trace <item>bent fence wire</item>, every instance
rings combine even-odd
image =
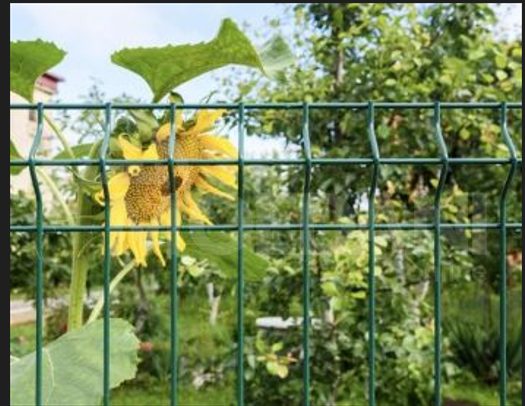
[[[238,345],[237,354],[237,405],[244,405],[244,296],[243,237],[245,232],[276,230],[285,231],[295,230],[302,232],[303,310],[302,340],[303,352],[303,384],[302,403],[307,406],[311,405],[310,344],[311,317],[310,312],[310,232],[321,230],[363,230],[368,232],[368,341],[368,405],[376,405],[376,338],[375,239],[376,231],[395,230],[433,230],[434,248],[435,319],[434,380],[435,396],[434,405],[442,405],[442,334],[441,237],[443,230],[499,230],[501,280],[507,280],[507,235],[509,231],[522,232],[522,223],[507,223],[507,202],[512,180],[522,163],[508,130],[508,111],[522,109],[522,103],[292,103],[270,104],[101,104],[94,105],[74,104],[11,104],[11,110],[29,110],[37,112],[37,129],[28,159],[10,160],[11,167],[28,167],[36,198],[36,223],[28,226],[10,225],[10,233],[29,232],[36,234],[37,263],[36,268],[36,406],[42,405],[44,295],[43,288],[44,257],[43,242],[45,233],[101,232],[105,233],[104,256],[104,293],[108,298],[111,270],[109,234],[115,231],[166,231],[172,233],[170,270],[171,276],[171,405],[178,405],[178,304],[177,289],[178,265],[175,235],[177,231],[226,231],[238,233],[237,312]],[[44,225],[44,206],[37,173],[37,167],[98,166],[101,174],[102,189],[107,200],[109,196],[107,171],[109,167],[134,165],[164,165],[170,168],[172,216],[171,226],[112,226],[110,222],[110,205],[106,203],[104,211],[105,225]],[[237,207],[237,225],[176,225],[176,182],[173,169],[176,165],[225,165],[238,165],[239,180]],[[297,165],[305,168],[301,222],[296,224],[244,224],[244,167],[249,166],[270,166],[274,165]],[[310,217],[310,189],[313,165],[318,166],[341,165],[362,165],[372,167],[368,204],[368,224],[324,224],[312,223]],[[375,199],[381,167],[389,165],[436,165],[439,169],[439,180],[433,204],[433,221],[429,223],[376,223]],[[453,165],[502,165],[509,168],[499,201],[499,223],[443,223],[441,217],[441,199],[445,186],[446,174]],[[174,121],[177,109],[226,109],[238,112],[238,159],[204,160],[191,159],[175,160],[174,153],[177,137]],[[41,159],[37,157],[44,130],[44,112],[48,110],[102,110],[105,114],[105,131],[99,159]],[[172,124],[169,145],[170,158],[163,160],[127,160],[107,158],[113,110],[134,110],[135,109],[162,110],[169,112]],[[501,131],[509,157],[449,158],[447,145],[441,130],[441,110],[469,110],[473,109],[499,111]],[[381,156],[375,131],[376,110],[417,109],[433,111],[433,129],[435,141],[439,149],[439,156],[432,158],[390,158]],[[296,110],[302,112],[302,158],[284,159],[245,159],[245,110]],[[337,110],[367,111],[367,135],[372,153],[372,157],[344,158],[314,158],[310,147],[309,120],[311,110]],[[505,406],[507,394],[507,284],[501,282],[500,301],[501,361],[500,404]],[[104,406],[110,405],[110,300],[104,302],[104,376],[101,380],[104,390]]]

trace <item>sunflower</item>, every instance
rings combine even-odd
[[[111,216],[110,221],[112,226],[129,226],[136,225],[147,226],[171,226],[171,208],[170,179],[168,169],[164,166],[152,166],[130,165],[123,171],[113,174],[108,181]],[[182,214],[190,220],[206,224],[212,224],[208,217],[202,212],[192,194],[195,189],[234,201],[235,197],[212,185],[217,181],[233,189],[237,188],[236,177],[237,166],[217,166],[176,165],[174,169],[177,203],[176,220],[178,227],[182,222]],[[215,122],[224,114],[224,110],[201,110],[192,120],[184,121],[177,115],[177,135],[174,155],[176,159],[216,159],[237,157],[237,150],[228,140],[211,133]],[[148,243],[151,241],[152,250],[164,266],[165,262],[160,243],[160,233],[156,231],[119,231],[111,233],[110,244],[113,256],[119,256],[128,251],[132,252],[137,263],[142,266],[147,266]],[[146,149],[136,146],[121,136],[118,140],[125,160],[144,160],[167,159],[169,154],[168,148],[171,125],[169,123],[160,127],[153,142]],[[183,251],[186,245],[179,232],[176,243],[179,250]],[[95,194],[95,200],[101,205],[105,204],[103,190]],[[168,240],[172,234],[167,232],[165,236]]]

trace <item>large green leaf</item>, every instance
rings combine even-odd
[[[293,59],[289,48],[281,37],[274,37],[258,50],[231,19],[225,19],[222,24],[217,36],[209,42],[205,43],[154,48],[144,48],[124,49],[112,55],[112,61],[116,64],[138,74],[147,82],[154,94],[154,101],[158,102],[171,91],[178,86],[200,75],[221,67],[232,64],[243,65],[261,70],[264,74],[271,76],[292,63]]]
[[[52,405],[63,406],[94,406],[100,404],[103,394],[103,321],[97,321],[76,332],[69,333],[44,348],[43,359],[43,406]],[[110,384],[113,389],[123,382],[135,378],[138,360],[137,354],[139,343],[133,332],[133,327],[124,320],[112,319],[110,332],[111,348]],[[10,369],[10,384],[11,406],[19,405],[28,406],[35,405],[35,354],[33,353],[11,364]]]
[[[19,41],[10,43],[10,90],[25,98],[29,101],[33,101],[33,96],[35,83],[38,78],[62,61],[66,54],[63,50],[59,49],[55,44],[38,40],[33,41]]]
[[[201,260],[205,259],[218,266],[227,277],[233,279],[237,278],[237,260],[238,246],[237,242],[224,232],[200,232],[196,233],[182,233],[187,246],[183,253]],[[269,264],[267,260],[254,252],[245,246],[244,251],[244,266],[245,280],[249,282],[260,282],[266,274]]]
[[[11,139],[10,142],[10,159],[12,160],[16,160],[23,159],[15,145]],[[21,173],[25,168],[24,166],[11,166],[10,169],[10,174],[13,175],[17,175]]]

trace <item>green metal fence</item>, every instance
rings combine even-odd
[[[434,368],[435,406],[442,405],[442,289],[441,238],[443,230],[500,230],[500,269],[502,282],[507,280],[507,237],[509,231],[522,232],[522,223],[509,223],[507,217],[507,202],[511,184],[522,161],[510,136],[507,123],[509,110],[522,110],[522,103],[369,103],[292,103],[270,104],[101,104],[94,105],[74,104],[11,104],[11,110],[29,110],[37,112],[37,129],[28,159],[9,161],[12,167],[28,167],[36,197],[36,224],[29,226],[10,225],[10,233],[27,232],[36,233],[37,262],[36,267],[36,405],[42,405],[43,341],[44,308],[43,276],[44,268],[43,241],[46,233],[101,232],[105,233],[104,260],[104,295],[110,297],[111,256],[108,235],[114,231],[167,231],[172,233],[170,270],[171,274],[171,405],[177,405],[178,381],[178,301],[177,292],[178,262],[175,236],[177,231],[228,231],[238,233],[237,327],[238,331],[237,372],[237,405],[244,406],[244,299],[243,236],[246,231],[302,231],[303,293],[303,317],[302,334],[303,358],[303,384],[302,403],[307,406],[311,405],[310,344],[310,301],[311,279],[309,262],[310,258],[310,232],[322,230],[365,230],[369,233],[368,294],[368,370],[368,403],[372,406],[376,404],[376,330],[375,307],[376,298],[375,279],[375,236],[377,231],[398,230],[429,230],[434,232],[435,352]],[[99,166],[105,200],[109,200],[107,169],[113,166],[135,165],[164,165],[170,168],[171,204],[172,226],[112,226],[110,222],[110,205],[106,203],[104,211],[105,225],[45,225],[43,201],[37,174],[37,167]],[[173,168],[177,165],[234,165],[238,166],[238,216],[236,225],[176,225],[176,185]],[[275,165],[296,165],[305,167],[302,214],[302,221],[297,224],[244,224],[244,170],[246,166],[271,166]],[[310,217],[310,200],[312,167],[331,165],[363,165],[372,167],[368,204],[368,224],[324,224],[312,223]],[[508,173],[501,192],[499,223],[443,223],[441,217],[441,198],[444,190],[447,172],[455,165],[503,165],[508,167]],[[375,199],[381,167],[391,165],[436,165],[440,170],[439,181],[434,199],[432,223],[376,223]],[[177,137],[174,120],[177,109],[226,109],[238,112],[238,159],[204,160],[191,159],[175,160],[174,154]],[[44,112],[50,110],[101,110],[105,112],[105,133],[99,159],[66,159],[54,160],[37,158],[44,130]],[[134,109],[163,110],[169,112],[172,122],[169,143],[169,158],[165,160],[127,160],[107,158],[113,111]],[[502,136],[509,153],[508,158],[450,158],[441,129],[442,110],[474,110],[499,111]],[[245,110],[283,110],[302,111],[302,158],[286,159],[246,159],[244,154],[245,130]],[[375,130],[376,110],[433,110],[434,137],[439,149],[439,158],[389,158],[381,156]],[[309,118],[311,110],[350,110],[367,112],[367,133],[372,153],[372,157],[346,158],[316,158],[312,156],[309,131]],[[500,405],[506,405],[507,391],[507,284],[501,283],[500,301],[501,359]],[[104,388],[104,406],[110,405],[110,300],[104,302],[104,374],[102,383]]]

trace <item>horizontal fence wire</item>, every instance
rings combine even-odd
[[[102,225],[44,225],[41,229],[47,233],[99,232],[103,232],[106,228]],[[374,228],[378,231],[390,231],[433,230],[437,227],[432,223],[377,223]],[[303,224],[244,224],[243,231],[253,232],[260,231],[300,231],[304,229]],[[446,230],[501,230],[501,223],[440,223],[439,228]],[[315,231],[366,231],[370,227],[366,224],[324,224],[308,223],[308,229]],[[181,225],[176,228],[180,231],[194,232],[235,231],[239,229],[237,225],[224,224],[226,225]],[[162,231],[167,232],[171,231],[171,226],[143,225],[134,225],[130,226],[110,226],[111,232],[126,231]],[[33,225],[10,225],[11,232],[38,232],[38,227]],[[506,223],[507,229],[521,232],[522,227],[522,223]]]
[[[35,225],[10,225],[10,231],[35,233],[37,254],[36,273],[36,346],[35,405],[42,405],[43,365],[44,291],[43,284],[44,264],[43,241],[46,233],[101,232],[105,234],[104,255],[104,296],[110,297],[111,264],[110,233],[122,231],[164,231],[170,233],[171,345],[171,382],[170,405],[178,405],[178,275],[177,233],[181,231],[201,232],[226,231],[238,233],[237,278],[237,363],[236,400],[238,406],[245,405],[244,370],[244,316],[245,312],[244,289],[244,233],[262,231],[301,231],[303,292],[302,361],[303,378],[302,405],[311,406],[310,330],[311,326],[311,275],[310,264],[312,231],[368,231],[368,405],[376,406],[376,339],[375,236],[377,231],[399,231],[422,230],[433,231],[434,241],[434,314],[435,318],[434,357],[434,405],[442,405],[442,263],[442,232],[449,230],[498,230],[500,234],[500,269],[502,282],[507,280],[506,256],[508,232],[522,232],[522,223],[508,222],[507,203],[512,181],[522,163],[508,130],[508,111],[522,109],[522,103],[396,103],[366,102],[354,103],[174,104],[11,104],[11,110],[28,110],[37,112],[37,128],[28,159],[10,159],[10,167],[29,167],[32,185],[36,196]],[[104,204],[104,225],[44,225],[44,208],[37,167],[64,167],[99,166],[105,203],[109,202],[108,168],[130,165],[167,166],[170,174],[171,222],[170,226],[111,226],[111,204]],[[194,165],[205,166],[224,165],[236,165],[238,169],[237,223],[217,225],[181,225],[177,223],[176,166],[189,166]],[[245,187],[244,168],[248,166],[272,166],[276,165],[295,165],[304,167],[304,185],[302,197],[301,222],[296,224],[245,224],[244,195]],[[332,224],[312,223],[310,217],[311,183],[313,166],[359,165],[373,168],[368,193],[368,220],[366,224]],[[457,165],[496,165],[510,167],[500,197],[499,223],[444,223],[441,218],[441,201],[448,173]],[[429,223],[377,223],[375,200],[377,196],[381,167],[393,165],[436,165],[439,169],[439,179],[433,205],[433,221]],[[185,110],[211,109],[230,109],[238,112],[238,159],[203,160],[199,159],[174,159],[178,132],[175,123],[176,111]],[[105,115],[104,132],[99,159],[45,159],[36,157],[43,137],[45,110],[103,110]],[[168,111],[171,123],[167,159],[151,160],[134,160],[112,159],[107,157],[111,133],[112,112],[116,110],[133,110],[137,109]],[[500,111],[502,136],[509,153],[509,157],[450,158],[441,127],[441,110],[472,110],[476,109]],[[390,158],[381,156],[375,130],[375,118],[376,110],[413,109],[432,110],[434,138],[439,150],[439,156],[427,158]],[[302,158],[286,159],[245,159],[245,110],[298,110],[302,112]],[[367,111],[367,130],[372,156],[353,158],[316,158],[312,156],[310,136],[310,114],[312,110],[333,110],[337,109]],[[506,405],[507,397],[507,284],[501,282],[500,301],[500,405]],[[104,371],[102,379],[104,406],[110,406],[111,349],[110,334],[110,300],[104,300]]]

